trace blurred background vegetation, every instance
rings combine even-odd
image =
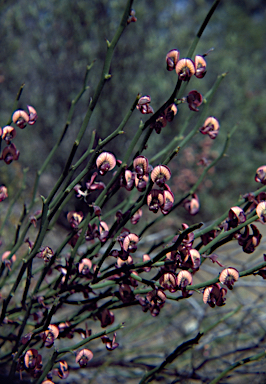
[[[81,89],[86,66],[96,60],[90,74],[88,91],[76,108],[73,121],[60,150],[42,181],[40,193],[45,195],[54,183],[61,171],[86,111],[86,107],[98,81],[106,51],[106,39],[111,39],[120,20],[124,2],[120,0],[43,0],[35,1],[17,0],[0,4],[1,40],[0,86],[1,101],[0,108],[0,123],[3,127],[9,119],[15,97],[21,84],[26,83],[18,106],[25,109],[27,104],[33,105],[38,112],[39,118],[37,124],[19,132],[15,142],[21,153],[19,162],[7,166],[1,161],[0,181],[16,189],[23,167],[30,166],[27,181],[28,191],[32,185],[35,174],[63,129],[71,101]],[[204,95],[211,87],[219,74],[228,72],[211,104],[209,112],[220,120],[220,133],[215,142],[199,134],[193,140],[193,144],[179,153],[170,165],[176,176],[170,181],[177,200],[192,186],[201,168],[197,163],[203,152],[211,159],[217,155],[223,146],[227,134],[237,122],[238,128],[233,136],[226,156],[208,177],[199,191],[201,203],[200,220],[211,220],[237,201],[239,195],[257,188],[254,178],[257,167],[264,164],[266,105],[265,38],[266,32],[264,0],[240,0],[236,2],[222,1],[203,35],[196,52],[201,55],[213,47],[214,51],[207,57],[207,74],[203,80],[192,78],[187,90],[196,89]],[[170,97],[176,81],[176,72],[166,72],[165,55],[172,48],[180,49],[181,57],[186,57],[188,48],[212,2],[208,0],[147,0],[133,2],[138,22],[129,24],[116,49],[111,69],[112,78],[106,85],[95,110],[87,133],[77,156],[84,152],[88,145],[89,132],[95,128],[100,137],[104,137],[117,127],[138,93],[151,95],[154,111]],[[149,158],[162,149],[178,131],[187,114],[192,113],[185,104],[180,106],[179,116],[164,129],[160,137],[154,133],[145,154]],[[120,137],[109,148],[120,158],[129,141],[132,131],[136,132],[141,116],[136,111],[126,128],[126,134]],[[177,214],[189,220],[182,208]],[[196,120],[192,119],[188,129],[192,129]]]

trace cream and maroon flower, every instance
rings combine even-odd
[[[160,114],[158,118],[156,118],[155,122],[154,122],[149,126],[153,129],[154,129],[157,134],[160,134],[162,128],[163,128],[167,125],[167,121],[165,113],[164,112]]]
[[[114,333],[113,338],[111,341],[108,337],[109,336],[102,336],[101,338],[102,342],[106,345],[106,349],[110,351],[116,349],[119,345],[120,344],[115,341],[116,339],[116,333]]]
[[[192,284],[193,280],[192,276],[190,272],[185,270],[183,270],[179,272],[176,279],[177,279],[177,285],[182,289],[186,288],[187,286]]]
[[[96,161],[96,165],[101,175],[105,175],[107,172],[112,170],[116,165],[116,159],[114,155],[108,152],[102,152],[98,157]]]
[[[159,281],[160,285],[165,289],[172,293],[176,291],[177,289],[177,283],[175,274],[172,272],[166,272],[160,277]]]
[[[190,199],[186,199],[183,204],[184,208],[191,214],[189,215],[195,215],[199,212],[200,204],[199,199],[197,195],[198,194],[192,194]]]
[[[133,166],[137,175],[138,178],[141,179],[146,175],[148,174],[149,167],[149,163],[147,158],[144,156],[140,155],[135,158],[133,162]]]
[[[14,253],[10,258],[11,251],[5,251],[2,256],[2,261],[9,270],[11,270],[12,263],[13,264],[16,260],[16,256]]]
[[[86,367],[89,361],[93,358],[93,354],[91,350],[87,349],[81,349],[83,350],[79,351],[76,357],[76,363],[78,363],[79,364],[81,368]]]
[[[229,211],[229,225],[231,228],[235,228],[246,221],[246,217],[245,213],[241,207],[235,206],[236,207],[232,207]]]
[[[264,166],[259,167],[256,172],[255,179],[256,182],[259,182],[265,185],[266,183],[266,165],[262,165]]]
[[[177,49],[173,49],[169,51],[166,56],[166,60],[167,70],[170,71],[174,70],[176,66],[179,59],[180,54],[178,50]]]
[[[264,201],[263,201],[259,203],[256,208],[256,212],[259,217],[260,222],[264,224],[266,223],[266,202]]]
[[[109,228],[106,222],[102,221],[100,221],[99,226],[99,239],[102,243],[106,241],[109,233]]]
[[[135,15],[136,14],[135,10],[131,9],[130,14],[127,20],[127,24],[130,24],[132,22],[137,22],[137,19]]]
[[[244,229],[244,233],[240,232],[237,236],[237,239],[240,246],[242,246],[243,252],[247,253],[249,254],[254,252],[256,248],[260,243],[262,236],[259,231],[255,225],[251,224],[250,226],[252,230],[253,234],[250,234],[249,226],[244,227],[242,230]]]
[[[120,268],[124,265],[129,265],[133,264],[133,259],[129,254],[128,257],[125,259],[123,259],[119,257],[117,257],[116,264],[117,267]]]
[[[163,193],[163,206],[161,206],[161,210],[164,215],[168,214],[172,208],[174,203],[174,194],[169,190],[164,190]]]
[[[78,270],[81,275],[86,275],[90,274],[90,271],[92,267],[92,263],[90,259],[85,258],[81,260],[78,265]]]
[[[203,56],[197,55],[195,57],[195,71],[196,69],[195,76],[198,78],[203,78],[205,76],[206,72],[206,62]]]
[[[29,119],[28,123],[29,125],[33,125],[36,121],[38,117],[37,114],[37,113],[34,107],[28,105],[27,107],[29,112]]]
[[[140,98],[136,107],[142,114],[147,114],[154,113],[154,111],[152,107],[150,106],[151,98],[149,95],[147,95]]]
[[[130,253],[134,253],[137,249],[137,243],[139,242],[139,238],[136,234],[132,233],[131,233],[125,237],[123,243],[123,247],[124,251]]]
[[[142,258],[143,262],[149,262],[151,259],[149,255],[148,254],[144,254]],[[151,269],[152,268],[148,266],[146,267],[141,268],[146,272],[149,272]]]
[[[192,261],[192,268],[194,269],[198,269],[200,265],[201,261],[201,257],[199,252],[195,249],[190,249],[189,254],[190,252],[190,257]]]
[[[133,225],[136,225],[139,221],[142,216],[142,210],[140,207],[140,210],[139,208],[131,218],[130,220]]]
[[[203,135],[208,134],[211,139],[215,139],[217,137],[219,130],[220,126],[218,120],[214,117],[208,117],[205,121],[203,127],[202,126],[199,130]]]
[[[193,90],[189,92],[187,97],[186,99],[190,110],[195,111],[199,111],[198,107],[202,104],[202,100],[203,100],[202,96],[198,91],[194,90]]]
[[[221,272],[219,277],[219,281],[225,285],[231,290],[232,290],[234,284],[239,278],[239,272],[234,268],[230,268],[232,267],[224,269],[222,272]]]
[[[48,326],[48,330],[46,330],[43,334],[43,338],[44,344],[47,348],[51,348],[54,343],[55,339],[59,336],[59,328],[55,325],[52,324]]]
[[[164,111],[165,119],[169,122],[173,121],[174,117],[177,113],[178,112],[178,108],[177,108],[176,104],[172,104]]]
[[[163,194],[160,190],[154,189],[152,189],[147,196],[147,204],[149,208],[149,210],[155,213],[157,213],[160,207],[161,208],[164,204],[164,199]]]
[[[122,174],[121,176],[120,183],[121,186],[126,188],[127,191],[131,191],[134,187],[135,183],[135,173],[130,171],[131,170],[126,169]]]
[[[0,188],[0,202],[4,201],[8,196],[8,191],[5,185],[1,185]]]
[[[24,129],[29,121],[29,115],[23,110],[17,110],[13,113],[12,118],[12,120],[14,124],[16,124],[19,128]]]
[[[42,258],[46,263],[49,262],[54,255],[54,253],[52,249],[50,247],[46,246],[47,247],[43,247],[39,253],[38,252],[37,257]]]
[[[226,300],[225,296],[227,292],[226,288],[221,288],[219,284],[217,283],[209,287],[205,288],[204,292],[203,293],[203,302],[213,308],[216,304],[218,306],[222,306],[225,304],[225,300]]]
[[[195,68],[194,64],[192,60],[188,58],[183,58],[177,62],[175,69],[176,69],[176,73],[177,73],[180,80],[184,81],[188,81],[195,73]]]
[[[83,213],[81,212],[70,211],[67,215],[67,219],[70,224],[72,228],[77,229],[78,229],[78,226],[83,219]]]
[[[31,349],[29,349],[25,354],[24,358],[24,362],[26,369],[31,370],[35,369],[37,367],[41,364],[42,359],[41,355],[39,355],[37,350],[33,348]]]
[[[12,139],[14,139],[16,135],[16,131],[14,127],[10,126],[4,126],[2,130],[2,139],[5,140],[8,145],[11,143]]]
[[[59,367],[57,373],[58,377],[61,379],[66,379],[68,377],[69,373],[68,365],[66,361],[63,360],[59,362]]]
[[[149,176],[147,175],[145,175],[141,178],[136,177],[135,180],[135,185],[137,189],[139,192],[143,192],[146,188],[147,184],[149,180]]]
[[[142,300],[139,300],[141,305],[143,306],[143,310],[146,310],[146,308],[150,310],[152,316],[155,317],[159,315],[161,309],[164,305],[166,300],[166,295],[162,289],[159,289],[155,288],[154,290],[149,292],[146,297],[146,301],[144,304]]]
[[[20,152],[19,152],[16,147],[12,142],[10,145],[5,147],[0,158],[0,160],[4,160],[6,164],[10,164],[13,160],[18,160]]]
[[[110,311],[106,308],[104,308],[101,313],[98,314],[98,318],[101,322],[101,327],[104,328],[108,326],[109,325],[113,324],[114,320],[115,320],[115,316],[114,316],[113,312]]]
[[[171,172],[169,168],[167,166],[163,165],[158,165],[153,169],[151,173],[151,177],[152,181],[158,185],[159,187],[163,187],[165,183],[169,180],[171,176]]]

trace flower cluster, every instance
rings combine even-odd
[[[7,145],[3,150],[1,155],[0,160],[4,160],[5,164],[10,164],[14,160],[18,160],[20,152],[12,142],[12,141],[16,136],[16,131],[14,127],[8,125],[0,129],[0,133],[1,139],[5,141]],[[37,118],[37,112],[32,106],[28,106],[28,113],[23,110],[16,110],[12,116],[12,120],[14,124],[21,129],[25,128],[27,124],[32,125],[36,122]]]
[[[204,56],[196,55],[194,61],[188,58],[184,58],[179,60],[180,54],[177,49],[172,49],[167,53],[166,57],[167,71],[171,71],[175,69],[179,79],[183,81],[188,81],[194,74],[198,78],[203,78],[206,73],[206,62]]]

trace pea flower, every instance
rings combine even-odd
[[[177,73],[180,80],[184,81],[188,81],[195,73],[195,68],[194,64],[192,60],[188,58],[185,58],[178,61],[175,68]]]
[[[207,66],[205,59],[200,55],[196,55],[195,58],[195,76],[198,78],[203,78],[205,76],[206,72],[206,64]]]
[[[102,152],[98,157],[96,160],[96,165],[99,171],[100,175],[105,175],[107,172],[112,170],[116,165],[116,159],[114,155],[108,152]]]
[[[218,120],[214,117],[208,117],[205,121],[203,127],[202,126],[199,130],[203,135],[208,134],[211,139],[215,139],[217,136],[220,128]]]
[[[176,66],[179,59],[180,54],[178,50],[177,49],[173,49],[169,51],[166,56],[166,60],[167,70],[170,71],[174,70]]]

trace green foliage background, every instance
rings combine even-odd
[[[21,0],[14,2],[2,2],[0,18],[1,26],[0,34],[1,44],[0,85],[1,102],[0,107],[0,123],[3,127],[8,120],[16,94],[21,84],[25,85],[19,107],[24,108],[29,104],[35,107],[39,115],[37,124],[19,132],[16,144],[21,153],[20,162],[22,167],[30,165],[28,187],[32,184],[35,171],[39,168],[64,126],[70,103],[81,87],[86,66],[96,60],[89,79],[89,89],[75,110],[75,116],[62,150],[55,158],[46,178],[42,178],[42,194],[48,191],[60,173],[78,128],[81,123],[90,97],[93,93],[101,70],[106,50],[106,39],[111,39],[118,24],[124,3],[120,0],[68,0],[32,1]],[[232,139],[227,155],[218,165],[200,193],[201,207],[201,220],[208,220],[223,212],[237,200],[238,196],[256,188],[254,177],[257,167],[264,164],[265,134],[264,123],[266,118],[265,63],[266,50],[263,43],[266,32],[264,1],[255,0],[243,0],[238,2],[222,1],[207,28],[196,51],[201,55],[213,47],[214,51],[207,57],[207,76],[202,80],[196,78],[191,81],[187,90],[196,89],[204,95],[212,85],[219,74],[228,72],[211,105],[209,112],[219,119],[221,127],[219,136],[210,148],[214,154],[222,148],[227,133],[238,122],[238,128]],[[176,73],[167,72],[165,66],[165,55],[170,49],[178,48],[184,58],[193,38],[211,3],[206,0],[170,0],[166,3],[159,0],[146,0],[134,2],[137,22],[129,25],[116,49],[111,69],[112,78],[105,87],[90,124],[90,130],[95,129],[102,138],[116,128],[138,94],[150,94],[155,111],[170,96],[176,81]],[[181,105],[178,117],[162,131],[160,137],[154,133],[149,147],[144,154],[150,157],[163,148],[178,131],[187,114],[191,113],[186,105]],[[116,141],[117,148],[110,148],[119,158],[128,144],[131,132],[136,130],[142,116],[136,111],[124,135]],[[8,167],[1,162],[1,182],[7,182],[11,177],[14,188],[22,168],[14,163]],[[199,153],[202,141],[211,140],[198,134],[190,151],[192,158],[189,168],[197,170],[195,155]],[[183,150],[169,165],[180,175],[188,160]],[[176,178],[171,183],[178,199],[180,179]],[[88,135],[83,138],[82,149],[77,156],[84,152],[88,144]],[[196,121],[192,119],[190,130]]]

